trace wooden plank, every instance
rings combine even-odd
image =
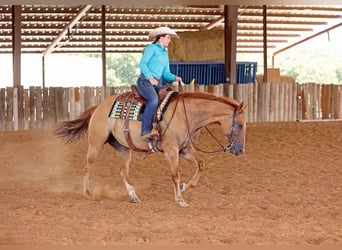
[[[84,95],[84,99],[85,97],[84,102],[84,110],[88,110],[89,108],[93,106],[92,103],[92,94],[93,96],[92,89],[94,88],[86,87],[85,86],[84,93],[85,91]]]
[[[5,88],[1,88],[0,91],[0,131],[6,131],[6,121],[5,123],[6,117],[6,90]]]
[[[342,119],[342,89],[341,85],[339,85],[338,89],[339,87],[338,93],[339,91],[338,97],[339,95],[339,112],[338,119]]]
[[[311,83],[312,87],[312,92],[313,98],[312,96],[312,101],[313,107],[312,105],[313,113],[313,119],[319,119],[319,111],[318,100],[317,102],[318,98],[317,99],[318,95],[318,91],[317,86],[315,83]]]
[[[95,90],[95,105],[97,105],[103,101],[103,87],[96,87]]]
[[[195,91],[198,92],[205,92],[204,85],[200,84],[196,84],[195,87]]]
[[[35,87],[31,86],[29,88],[29,112],[30,116],[29,121],[29,128],[31,129],[35,129],[35,109],[34,105],[35,91]]]
[[[248,99],[246,103],[245,103],[247,106],[247,122],[254,122],[254,116],[253,111],[254,113],[254,85],[255,84],[251,83],[249,84],[248,85]]]
[[[287,121],[292,121],[293,106],[292,106],[293,90],[293,86],[292,88],[293,83],[287,83],[288,87],[288,112],[287,119],[288,117]]]
[[[329,86],[330,100],[329,98],[330,108],[329,112],[330,114],[330,118],[332,119],[334,115],[334,94],[333,90],[334,91],[333,87],[334,85],[332,84],[327,85]]]
[[[313,84],[311,83],[309,83],[308,86],[309,101],[308,106],[308,119],[314,119],[314,91]]]
[[[75,94],[74,89],[73,87],[69,87],[68,89],[69,95],[69,105],[68,109],[69,113],[68,119],[71,120],[76,118],[75,109]]]
[[[7,111],[6,122],[6,126],[5,126],[7,131],[13,131],[13,88],[11,87],[7,87],[6,90],[7,96],[6,94]]]
[[[42,109],[43,107],[42,114],[43,117],[42,124],[43,129],[45,129],[49,128],[51,123],[54,122],[54,119],[52,119],[50,102],[49,95],[49,88],[43,88],[42,91]]]
[[[77,117],[81,114],[81,110],[80,95],[80,88],[76,87],[75,89],[74,87],[74,94],[75,110],[75,117]]]
[[[279,107],[278,111],[279,109],[279,119],[280,121],[284,121],[284,98],[285,92],[284,94],[285,88],[285,84],[280,84],[279,87],[279,101],[278,103]]]
[[[284,100],[283,105],[284,103],[283,110],[283,119],[284,121],[288,121],[288,117],[289,113],[288,114],[289,106],[289,98],[288,100],[289,92],[289,85],[287,84],[283,84],[284,88]]]
[[[265,103],[264,108],[264,121],[269,121],[270,119],[270,82],[266,82],[265,85],[264,102]]]
[[[260,83],[259,85],[258,83],[258,96],[257,100],[258,100],[257,106],[258,108],[257,117],[257,121],[260,122],[264,121],[263,119],[264,105],[263,101],[264,91],[264,85],[265,85],[264,83]]]
[[[18,88],[17,86],[18,92],[18,102],[17,107],[18,111],[18,130],[23,130],[24,125],[23,124],[24,121],[23,116],[24,111],[23,94],[23,86],[19,86]]]
[[[36,93],[35,103],[36,111],[36,128],[38,129],[42,129],[43,125],[43,110],[42,93],[42,89],[39,85],[37,88],[36,86]]]
[[[85,111],[85,87],[80,87],[79,91],[80,103],[80,111],[81,113]]]
[[[29,102],[30,104],[29,95],[29,89],[24,89],[24,99],[23,97],[24,101],[24,128],[25,130],[29,130],[30,126],[30,115]]]
[[[18,89],[19,88],[15,87],[13,89],[13,98],[12,96],[13,104],[13,129],[14,131],[18,131],[19,126],[18,122],[19,124],[18,115]]]
[[[258,100],[259,92],[259,85],[260,85],[259,83],[255,83],[253,86],[254,91],[253,92],[254,97],[253,100],[253,121],[256,122],[258,121],[258,113],[259,109],[258,106],[259,98]]]
[[[322,85],[320,84],[316,84],[317,94],[317,99],[318,111],[318,115],[317,119],[322,119],[322,105],[321,101],[322,95]]]
[[[275,114],[274,119],[276,121],[280,121],[279,108],[279,102],[280,104],[279,96],[279,92],[280,86],[284,83],[277,83],[279,84],[275,84],[275,105],[274,103],[275,107],[274,106],[275,110]],[[272,85],[274,85],[273,83]]]
[[[234,99],[238,101],[239,102],[243,101],[242,100],[242,84],[234,84]]]
[[[329,97],[329,86],[324,84],[323,86],[322,84],[322,96],[321,100],[322,110],[322,119],[328,119],[329,117],[330,104]]]
[[[49,126],[57,122],[56,107],[56,100],[55,102],[56,96],[56,87],[50,87],[49,90],[49,104],[50,110],[49,115],[50,119],[48,120],[52,123],[50,124],[49,122]]]
[[[340,110],[340,106],[339,91],[339,87],[341,86],[337,85],[333,85],[332,88],[333,86],[333,106],[334,104],[333,117],[335,119],[339,119],[340,117],[339,118]]]
[[[297,107],[297,103],[298,99],[297,100],[298,94],[298,84],[296,83],[295,82],[292,86],[293,90],[292,91],[292,111],[293,109],[291,121],[297,121],[298,113]]]
[[[269,121],[276,121],[276,116],[277,108],[276,110],[277,94],[277,88],[279,84],[280,83],[274,83],[270,85],[270,91],[269,112]]]
[[[236,84],[228,84],[225,86],[228,91],[228,97],[230,98],[234,98],[234,89]]]
[[[65,120],[67,116],[67,101],[65,101],[66,97],[64,92],[64,88],[60,87],[57,87],[56,90],[55,100],[56,112],[56,121],[59,122]]]

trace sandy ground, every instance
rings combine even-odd
[[[144,159],[142,154],[134,153],[131,166],[131,179],[142,202],[138,204],[131,204],[119,174],[119,159],[109,146],[105,147],[91,174],[91,184],[95,198],[85,198],[82,194],[82,164],[86,151],[86,140],[71,144],[64,144],[49,131],[0,132],[0,245],[11,244],[30,245],[43,244],[66,245],[94,245],[109,244],[132,245],[183,245],[187,244],[266,245],[342,245],[342,121],[307,123],[294,122],[282,123],[248,123],[246,149],[245,155],[236,157],[228,153],[210,154],[201,154],[206,164],[205,171],[196,188],[185,191],[184,197],[190,206],[186,208],[179,208],[174,200],[173,189],[168,167],[162,154],[153,154]],[[198,146],[212,150],[217,147],[203,130]],[[194,167],[182,159],[182,180],[186,181],[193,175]],[[215,133],[219,134],[217,127],[212,127]]]

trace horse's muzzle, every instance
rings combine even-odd
[[[241,154],[243,154],[244,150],[242,146],[234,144],[233,143],[230,147],[229,152],[237,156]]]

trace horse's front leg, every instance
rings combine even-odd
[[[197,152],[192,145],[189,145],[188,147],[182,150],[181,149],[180,155],[186,159],[194,163],[196,167],[196,169],[195,173],[188,183],[187,184],[183,183],[181,185],[181,191],[183,192],[189,187],[195,187],[204,169],[204,163],[203,161]]]
[[[121,168],[120,174],[121,174],[124,183],[129,196],[130,196],[130,201],[133,203],[138,203],[141,201],[140,200],[136,194],[135,189],[131,183],[129,179],[129,167],[131,159],[131,150],[123,147],[117,147],[118,153],[121,158],[123,161],[123,165]]]
[[[174,188],[175,200],[179,205],[181,207],[187,207],[188,205],[184,200],[181,193],[180,184],[180,178],[179,159],[179,152],[178,148],[166,149],[164,147],[164,153],[167,161],[170,167],[172,179],[174,184]]]

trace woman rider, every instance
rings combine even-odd
[[[157,92],[160,87],[160,79],[162,78],[168,81],[176,81],[180,82],[182,81],[181,77],[175,75],[170,72],[169,65],[169,60],[167,48],[172,38],[178,38],[176,32],[167,27],[160,27],[153,30],[149,33],[149,38],[155,41],[151,44],[147,45],[144,49],[142,57],[140,61],[139,66],[141,73],[137,80],[137,89],[140,95],[144,97],[147,101],[142,120],[141,136],[144,141],[152,140],[155,135],[151,134],[153,118],[158,106],[158,97]]]

